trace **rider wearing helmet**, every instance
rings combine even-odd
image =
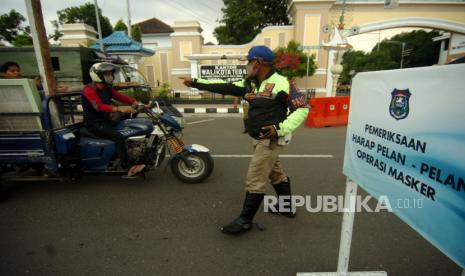
[[[125,169],[129,168],[129,158],[126,149],[126,144],[122,135],[114,129],[115,122],[111,120],[110,116],[112,112],[133,113],[134,109],[131,107],[119,107],[112,104],[113,100],[132,106],[136,106],[139,102],[135,99],[118,92],[112,86],[117,68],[114,64],[106,62],[94,64],[89,71],[90,76],[93,82],[84,87],[82,100],[84,115],[84,120],[86,128],[92,133],[97,136],[115,142],[117,154],[121,161],[121,166]],[[133,165],[128,171],[128,176],[132,176],[143,170],[145,165]]]

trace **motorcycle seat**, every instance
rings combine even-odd
[[[80,137],[86,137],[96,139],[102,139],[91,132],[85,127],[81,127],[79,130],[79,133]]]

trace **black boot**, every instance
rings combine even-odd
[[[244,129],[242,133],[244,134],[248,133],[247,126],[247,120],[249,119],[245,119],[243,120],[244,128]]]
[[[278,202],[279,203],[274,206],[277,211],[271,210],[270,211],[275,214],[280,214],[287,217],[291,218],[295,217],[296,213],[296,212],[292,207],[291,192],[290,183],[290,179],[289,176],[286,182],[281,182],[277,184],[273,185],[273,187],[275,190],[278,197]],[[280,212],[279,204],[281,195],[286,197],[281,200],[286,203],[285,205],[286,209],[290,209],[287,211]]]
[[[240,234],[249,230],[252,228],[252,222],[255,215],[263,200],[265,194],[261,193],[251,193],[247,192],[246,195],[242,211],[239,217],[234,220],[230,223],[226,225],[224,225],[221,229],[222,232],[228,234]]]

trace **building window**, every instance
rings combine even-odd
[[[185,57],[192,54],[192,42],[190,41],[182,41],[179,43],[180,51],[180,61],[187,61],[189,60]]]
[[[59,57],[51,57],[52,65],[54,71],[60,71],[60,66]]]
[[[308,46],[315,46],[320,44],[320,33],[321,29],[320,26],[321,16],[316,14],[311,14],[309,15],[305,15],[304,24],[304,34],[303,45]],[[311,49],[310,51],[309,49],[309,54],[315,54],[315,61],[318,61],[319,51],[318,49]]]
[[[151,87],[155,87],[155,77],[154,66],[152,65],[147,65],[146,68],[146,75],[149,83]]]
[[[279,33],[279,47],[285,47],[285,33]]]
[[[265,38],[264,41],[265,46],[269,47],[270,49],[271,47],[271,38]]]

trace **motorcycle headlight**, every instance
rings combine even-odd
[[[185,122],[185,118],[183,117],[172,116],[177,123],[182,127],[180,128],[184,128],[186,124]]]
[[[176,138],[181,139],[183,135],[182,131],[176,131],[174,132],[173,133],[173,134]]]

